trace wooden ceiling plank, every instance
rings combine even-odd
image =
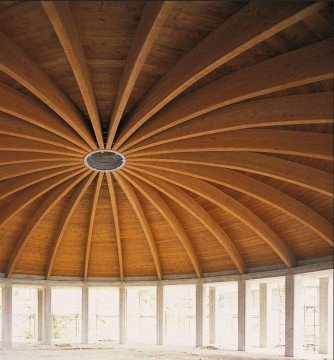
[[[140,223],[148,244],[154,263],[157,274],[158,280],[161,280],[162,278],[161,266],[153,236],[144,211],[141,205],[135,192],[130,184],[122,177],[116,173],[112,173],[125,194],[134,210],[137,217]]]
[[[15,136],[24,139],[28,139],[37,141],[42,142],[48,144],[59,146],[77,153],[86,154],[86,151],[77,147],[63,139],[52,133],[34,125],[28,123],[11,115],[1,112],[0,113],[0,134]]]
[[[85,173],[78,175],[73,179],[67,181],[58,187],[48,195],[48,196],[42,203],[36,211],[31,219],[24,229],[12,253],[9,261],[6,268],[6,276],[9,277],[11,276],[19,258],[24,248],[34,229],[42,222],[45,217],[59,201],[77,185],[82,180],[89,175],[89,171],[86,171]]]
[[[124,281],[124,277],[123,256],[122,249],[121,236],[119,218],[118,208],[115,190],[111,174],[107,171],[106,176],[111,205],[113,215],[115,231],[117,247],[118,257],[118,261],[120,277],[120,281]]]
[[[87,236],[86,249],[85,257],[84,274],[84,281],[87,281],[89,266],[90,253],[92,237],[94,224],[96,213],[97,206],[100,193],[103,176],[103,173],[99,173],[96,182],[94,192],[94,196],[93,198],[91,210],[89,224]]]
[[[126,66],[123,71],[122,75],[115,97],[112,108],[109,126],[106,148],[110,149],[112,147],[113,141],[126,106],[132,91],[146,59],[153,45],[173,6],[173,1],[147,1],[142,14],[131,46],[128,55]]]
[[[120,172],[122,176],[126,178],[133,186],[145,196],[160,213],[173,230],[175,234],[181,243],[188,256],[196,274],[198,278],[202,278],[202,272],[199,260],[191,243],[184,229],[168,205],[155,189],[142,181],[138,179],[136,180],[131,176],[125,172],[121,170]]]
[[[53,145],[40,142],[33,140],[27,139],[23,140],[17,137],[8,135],[0,134],[0,151],[23,152],[27,151],[31,152],[48,153],[69,156],[79,158],[83,158],[83,154],[75,153],[71,150],[67,150],[61,147]]]
[[[53,161],[57,162],[58,161],[63,161],[65,165],[65,163],[70,162],[75,162],[81,164],[81,159],[74,157],[59,155],[42,153],[18,152],[12,152],[4,151],[0,150],[0,165],[19,164],[27,163],[44,162]]]
[[[326,6],[326,2],[308,3],[283,3],[268,2],[264,4],[260,2],[250,2],[195,46],[168,71],[162,78],[145,96],[128,116],[127,124],[117,139],[115,150],[120,147],[128,137],[158,111],[178,95],[201,78],[230,60],[243,53],[263,41],[303,19],[320,10]]]
[[[90,151],[91,149],[80,137],[77,133],[56,114],[43,103],[14,89],[7,85],[0,82],[0,110],[46,130],[63,138],[76,145],[80,148],[86,151]]]
[[[0,182],[0,200],[6,197],[37,183],[41,182],[45,180],[67,172],[75,170],[82,168],[82,165],[73,165],[69,166],[64,164],[64,166],[60,168],[44,170],[34,171],[33,173],[21,176],[13,180],[11,179],[6,180]]]
[[[0,53],[0,70],[14,79],[25,87],[47,105],[55,112],[79,134],[94,151],[97,147],[83,116],[75,105],[52,79],[41,69],[37,62],[33,59],[21,48],[8,38],[5,34],[0,31],[0,47],[2,51]]]
[[[90,173],[90,175],[83,180],[75,189],[69,201],[56,230],[56,234],[53,241],[52,246],[48,260],[47,264],[46,277],[48,279],[50,278],[52,271],[56,255],[60,244],[66,229],[71,217],[84,194],[96,176],[97,174],[96,172]]]
[[[200,136],[238,130],[262,127],[295,125],[306,124],[329,124],[333,123],[333,92],[321,92],[319,93],[313,93],[262,99],[239,103],[224,107],[197,117],[191,120],[168,129],[143,141],[133,148],[125,152],[129,154],[155,146]]]
[[[333,161],[333,135],[306,131],[279,130],[265,129],[250,129],[231,132],[213,134],[202,136],[200,139],[196,138],[191,138],[174,143],[159,145],[146,150],[135,152],[131,154],[124,153],[127,159],[131,159],[141,156],[186,152],[201,152],[216,151],[220,152],[229,151],[243,151],[285,154],[299,156],[303,156]]]
[[[232,170],[217,168],[211,168],[208,172],[208,167],[199,165],[175,164],[172,165],[168,164],[152,163],[148,166],[152,168],[170,171],[185,175],[194,177],[228,187],[253,197],[280,210],[296,219],[309,228],[326,241],[329,245],[333,246],[333,224],[324,218],[307,206],[290,196],[272,187],[252,178]],[[134,163],[133,166],[143,166],[143,164]]]
[[[95,96],[91,82],[90,76],[83,49],[71,11],[68,1],[42,1],[43,6],[57,35],[66,55],[76,79],[92,125],[98,145],[100,149],[104,149],[104,144],[99,113]]]
[[[290,250],[287,246],[270,227],[259,218],[250,210],[234,199],[208,183],[202,180],[162,170],[150,169],[136,167],[136,170],[159,178],[191,191],[212,202],[242,222],[267,243],[287,267],[294,267],[296,259]]]
[[[216,239],[225,250],[231,258],[236,267],[241,274],[246,271],[246,266],[241,256],[228,236],[220,226],[209,213],[202,208],[196,201],[180,188],[172,185],[167,182],[148,175],[142,176],[135,167],[127,166],[124,171],[142,180],[155,188],[173,200],[195,217]]]
[[[222,107],[278,91],[333,78],[332,57],[333,39],[330,38],[280,55],[232,73],[197,89],[176,99],[166,106],[146,123],[121,147],[120,151],[124,152],[128,148],[149,137],[194,118]],[[121,141],[117,141],[114,147],[117,151],[124,140],[123,136]]]
[[[65,164],[61,162],[47,162],[37,163],[29,164],[31,163],[21,164],[13,164],[0,167],[0,185],[2,180],[12,179],[24,175],[37,172],[43,170],[60,168],[68,166],[77,166],[82,168],[82,165],[78,165],[78,164],[74,162]],[[14,181],[16,180],[11,180]]]
[[[26,206],[33,202],[35,200],[54,188],[62,183],[75,176],[87,170],[88,169],[82,168],[74,171],[66,176],[63,174],[50,179],[44,181],[40,184],[36,184],[26,189],[12,200],[8,205],[8,206],[4,208],[0,214],[0,226],[2,225]]]
[[[148,162],[173,163],[194,164],[205,165],[213,167],[219,167],[250,172],[277,179],[313,190],[328,196],[333,196],[333,189],[332,185],[334,181],[333,175],[324,171],[305,165],[271,156],[258,153],[244,152],[219,152],[209,152],[207,153],[185,153],[161,155],[132,159],[128,159],[126,164],[130,165],[134,162]]]

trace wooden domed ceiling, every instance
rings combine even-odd
[[[13,2],[1,1],[0,7],[0,271],[9,276],[19,274],[53,276],[126,278],[136,276],[164,277],[174,275],[194,276],[228,270],[244,273],[251,268],[277,264],[295,266],[298,260],[327,256],[332,253],[332,78],[332,3],[319,1],[247,2],[209,1],[148,2],[134,1]],[[89,156],[92,165],[115,171],[94,171],[83,162]],[[103,153],[89,154],[102,149],[113,150]]]

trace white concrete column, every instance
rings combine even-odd
[[[302,288],[302,281],[297,276],[293,275],[286,275],[285,278],[285,356],[289,357],[293,357],[297,355],[302,348],[303,326],[303,301],[304,303]]]
[[[2,331],[2,346],[5,347],[11,347],[12,343],[12,285],[10,284],[4,284],[2,292],[2,310],[3,314]]]
[[[88,330],[89,318],[89,313],[88,315],[89,309],[89,289],[88,287],[85,283],[82,287],[82,323],[81,340],[82,344],[88,344],[89,336]]]
[[[319,353],[326,354],[328,353],[328,321],[329,317],[328,316],[329,310],[328,305],[329,307],[328,296],[328,285],[329,281],[328,277],[319,279],[319,308],[320,322]]]
[[[49,345],[51,344],[52,332],[52,326],[51,305],[51,287],[47,284],[44,289],[43,304],[43,314],[43,344],[45,345]]]
[[[38,342],[41,343],[43,342],[44,324],[44,289],[41,288],[36,291],[38,291],[38,295],[37,299],[38,303]]]
[[[238,350],[241,351],[245,351],[246,343],[246,281],[242,278],[240,277],[238,281]]]
[[[209,289],[209,343],[214,345],[216,341],[215,336],[215,332],[216,308],[216,289],[214,286],[210,286]]]
[[[267,284],[265,283],[261,283],[259,289],[259,297],[260,317],[260,347],[262,348],[266,348],[267,346],[267,316],[268,312],[267,293]]]
[[[159,282],[157,286],[157,303],[156,307],[157,311],[157,345],[163,345],[163,315],[164,317],[163,310],[163,285]]]
[[[119,340],[120,344],[125,344],[126,340],[126,290],[124,284],[122,284],[119,288]]]
[[[201,280],[198,280],[197,284],[196,285],[196,346],[199,347],[203,345],[203,284]]]
[[[294,356],[294,319],[295,301],[294,303],[295,292],[294,275],[287,275],[285,278],[285,356],[292,357]]]

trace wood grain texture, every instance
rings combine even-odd
[[[147,241],[155,266],[158,280],[162,279],[161,267],[156,247],[152,233],[144,212],[140,203],[133,189],[130,184],[119,175],[115,174],[114,176],[124,192],[132,206],[137,216],[143,230],[145,234]]]
[[[89,186],[96,176],[96,173],[92,173],[85,179],[80,184],[75,190],[71,197],[71,198],[62,217],[61,221],[58,225],[57,231],[53,242],[51,251],[49,257],[46,274],[46,278],[50,277],[57,252],[60,243],[62,239],[67,226],[70,219],[76,207],[79,203],[82,197]]]
[[[195,164],[226,168],[245,171],[270,177],[311,189],[318,192],[333,197],[333,191],[332,185],[334,180],[333,175],[327,172],[319,170],[311,166],[307,166],[299,163],[259,153],[245,152],[218,152],[188,153],[179,153],[156,155],[147,156],[143,158],[139,157],[132,160],[128,158],[128,163],[137,162],[149,163],[151,162],[174,163]]]
[[[166,106],[133,136],[122,147],[122,151],[151,136],[196,117],[225,106],[266,94],[320,81],[333,78],[332,55],[333,39],[328,39],[281,55],[238,71],[212,82],[196,90],[178,98]],[[121,145],[116,142],[114,149],[118,149]]]
[[[76,25],[72,16],[69,4],[67,1],[55,2],[43,1],[42,4],[63,47],[78,84],[89,115],[98,145],[100,149],[104,149],[104,144],[100,119],[96,101],[91,82],[88,68],[80,40],[77,32]]]
[[[153,44],[158,36],[161,28],[163,25],[173,5],[173,1],[147,1],[140,19],[133,42],[128,55],[126,67],[123,71],[119,86],[116,94],[111,113],[110,123],[107,140],[106,147],[111,148],[119,124],[127,103],[136,81]]]
[[[112,178],[110,174],[111,173],[106,173],[106,176],[111,205],[112,210],[115,229],[116,238],[117,246],[118,260],[119,272],[120,280],[123,281],[124,279],[123,260],[122,249],[121,236],[119,220],[119,215],[116,196]]]
[[[305,205],[291,197],[273,188],[242,174],[227,169],[215,168],[208,171],[208,167],[196,165],[176,164],[170,165],[166,164],[162,165],[158,163],[151,163],[148,167],[152,169],[159,169],[166,170],[198,178],[229,187],[249,195],[270,205],[279,209],[292,216],[311,229],[332,246],[333,246],[333,224]],[[143,166],[143,164],[137,164],[137,166]]]
[[[136,169],[142,172],[161,178],[191,191],[211,201],[243,222],[262,238],[278,255],[286,266],[290,267],[294,266],[295,260],[294,256],[282,240],[259,218],[253,213],[241,204],[208,183],[203,181],[182,176],[182,175],[171,174],[167,171],[150,171],[146,169]]]
[[[66,95],[56,84],[51,78],[49,78],[33,59],[28,56],[23,50],[8,38],[4,33],[0,32],[0,46],[2,50],[0,54],[0,70],[6,73],[24,86],[39,98],[67,122],[94,150],[96,145],[85,121],[75,105],[69,99]]]
[[[235,57],[241,54],[267,38],[324,7],[326,3],[320,2],[307,7],[308,4],[302,3],[277,4],[273,3],[264,4],[257,2],[252,2],[244,7],[204,39],[180,60],[149,93],[130,115],[127,126],[120,134],[115,147],[117,149],[137,129],[160,109],[193,83],[208,73]]]
[[[196,273],[197,277],[202,277],[202,272],[199,261],[192,245],[187,235],[182,226],[171,210],[163,199],[158,192],[151,187],[147,185],[143,182],[139,180],[135,180],[130,176],[123,172],[121,172],[122,176],[124,177],[138,190],[155,206],[172,228],[178,238],[182,244],[188,255]]]

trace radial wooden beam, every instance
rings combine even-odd
[[[69,4],[67,1],[42,1],[43,6],[61,43],[76,79],[83,99],[90,118],[97,142],[100,149],[104,148],[101,124],[96,100],[90,78],[89,72],[81,42],[78,34],[76,25],[73,18]]]
[[[113,182],[110,172],[109,174],[107,171],[106,176],[111,205],[113,216],[115,231],[117,247],[118,255],[118,260],[120,276],[120,280],[123,282],[124,278],[123,257],[122,252],[121,235],[120,230],[119,217],[117,201]]]
[[[55,237],[54,238],[47,265],[46,278],[49,279],[51,275],[56,255],[60,244],[66,229],[71,217],[80,201],[82,197],[98,173],[93,172],[76,187],[69,201],[57,228]]]
[[[328,221],[310,208],[288,195],[274,188],[252,178],[237,172],[231,170],[219,168],[212,168],[209,170],[208,166],[180,164],[166,164],[152,163],[148,167],[155,169],[167,170],[188,176],[192,176],[204,180],[228,187],[251,196],[282,211],[296,219],[309,228],[326,241],[329,245],[333,246],[333,225]],[[136,166],[143,166],[143,164],[132,164]]]
[[[87,236],[86,249],[85,257],[84,274],[84,281],[88,280],[87,279],[88,274],[89,266],[90,253],[92,236],[95,218],[97,206],[98,201],[102,182],[103,177],[103,173],[99,173],[96,182],[95,186],[94,193],[91,210]]]
[[[277,130],[257,129],[243,130],[235,132],[220,133],[203,136],[200,139],[196,138],[190,138],[179,142],[167,144],[159,145],[146,150],[135,152],[131,154],[124,153],[128,159],[148,155],[187,152],[228,151],[244,151],[272,153],[285,154],[299,156],[303,156],[327,160],[333,160],[333,135],[306,131]]]
[[[11,179],[23,175],[37,172],[43,170],[60,168],[68,166],[72,166],[76,165],[78,167],[77,163],[69,163],[65,164],[61,162],[47,162],[37,163],[29,164],[31,163],[21,164],[13,164],[0,167],[0,182],[7,179]],[[82,169],[82,165],[79,165],[80,166]],[[16,180],[11,180],[14,181]]]
[[[178,95],[195,82],[210,72],[237,56],[243,53],[268,38],[316,12],[325,6],[326,2],[318,2],[314,4],[298,2],[281,4],[283,3],[268,2],[264,4],[260,2],[251,2],[226,21],[189,51],[148,93],[129,115],[127,124],[118,138],[117,147],[121,146],[128,137],[159,110]]]
[[[147,123],[122,146],[122,151],[149,137],[194,118],[219,108],[270,93],[333,78],[332,57],[333,39],[327,39],[269,59],[225,76],[178,98],[166,106]],[[115,150],[120,147],[121,141],[115,144]]]
[[[34,125],[28,123],[11,115],[1,112],[0,113],[0,134],[7,135],[15,136],[24,139],[28,139],[33,140],[44,143],[54,145],[70,150],[69,153],[73,152],[81,154],[86,154],[87,152],[82,149],[77,147],[71,143],[48,131]]]
[[[82,115],[76,106],[70,100],[67,96],[58,86],[40,67],[37,62],[33,59],[22,49],[12,41],[4,34],[0,31],[0,70],[13,78],[25,87],[46,104],[71,126],[90,146],[92,149],[96,149],[96,144]]]
[[[71,151],[61,147],[49,144],[38,142],[33,140],[25,139],[23,142],[20,138],[13,136],[0,134],[0,150],[4,151],[23,152],[28,151],[30,152],[49,153],[74,157],[81,158],[84,156],[76,152]]]
[[[55,161],[55,162],[59,161],[63,161],[64,163],[71,162],[75,162],[81,165],[82,161],[80,158],[61,155],[49,154],[33,152],[15,152],[1,151],[0,149],[0,165],[16,164],[29,163],[42,162]]]
[[[200,263],[193,247],[187,235],[182,226],[168,205],[164,200],[154,188],[148,185],[139,179],[135,180],[134,177],[127,174],[123,171],[120,171],[121,175],[127,179],[131,184],[147,198],[160,213],[164,218],[173,230],[175,234],[181,243],[188,256],[198,278],[202,277],[202,272],[201,268]]]
[[[195,137],[223,132],[260,127],[297,125],[302,124],[331,124],[333,121],[333,92],[322,92],[320,93],[314,93],[284,96],[273,98],[249,101],[235,104],[210,112],[174,127],[168,129],[143,141],[133,148],[125,152],[128,154],[155,146]]]
[[[207,211],[206,211],[189,195],[178,187],[173,186],[166,182],[146,174],[143,176],[134,169],[128,166],[123,171],[137,177],[155,188],[169,197],[194,216],[217,240],[231,258],[236,267],[240,273],[244,273],[246,270],[246,266],[242,258],[234,245],[228,236],[220,226]]]
[[[11,255],[11,257],[7,265],[6,272],[7,277],[11,276],[17,262],[26,244],[32,233],[37,226],[42,222],[45,217],[59,201],[77,185],[82,180],[89,175],[90,171],[87,170],[85,173],[78,175],[73,179],[68,180],[51,192],[48,196],[42,203],[36,211],[31,219],[26,226],[17,243]]]
[[[0,82],[0,110],[6,113],[10,114],[27,122],[49,131],[51,133],[55,134],[68,141],[75,144],[86,151],[91,150],[89,146],[85,143],[75,131],[71,128],[58,116],[45,105],[39,101],[16,90]]]
[[[33,202],[35,200],[54,188],[62,183],[87,170],[88,169],[83,168],[74,171],[68,175],[63,174],[47,180],[40,184],[36,184],[30,187],[21,193],[12,200],[0,213],[0,226],[4,224],[8,220],[26,206]]]
[[[143,230],[152,256],[157,274],[158,280],[161,280],[162,278],[161,266],[156,247],[153,236],[144,211],[139,201],[135,192],[131,186],[126,180],[116,173],[113,174],[129,201],[134,210]]]
[[[11,179],[5,180],[0,182],[0,200],[6,197],[26,188],[30,186],[38,183],[61,174],[75,170],[81,169],[83,165],[68,166],[64,165],[63,167],[59,168],[45,170],[34,172],[30,174],[24,175],[17,178],[15,180]]]
[[[123,71],[122,76],[113,104],[111,114],[106,147],[111,148],[117,129],[134,86],[146,59],[155,41],[171,10],[173,5],[173,1],[147,1],[142,14],[130,49],[128,55],[126,66]]]
[[[256,153],[242,152],[209,152],[205,153],[184,153],[159,155],[142,158],[128,159],[126,163],[130,165],[134,162],[152,163],[156,161],[162,163],[174,163],[195,164],[226,168],[245,171],[258,174],[277,179],[301,186],[329,196],[333,196],[333,175],[327,172],[305,165],[271,156]]]
[[[151,170],[136,167],[136,170],[159,178],[191,191],[212,202],[242,222],[267,243],[280,258],[284,264],[288,267],[294,266],[296,260],[294,256],[286,245],[271,228],[246,207],[234,199],[208,183],[198,179],[187,176],[181,175],[167,171],[153,169]]]

